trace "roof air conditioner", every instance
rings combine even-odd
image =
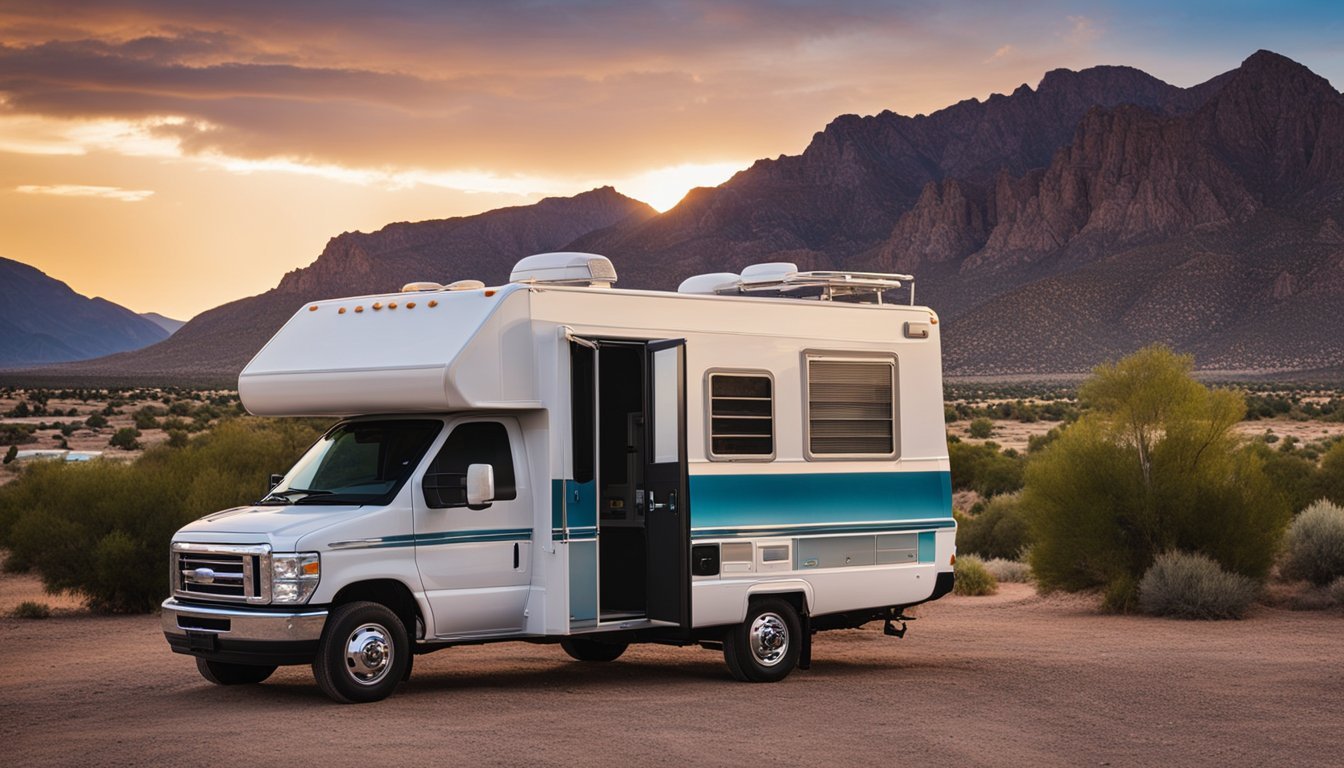
[[[688,278],[679,285],[677,292],[685,294],[703,294],[710,295],[735,288],[739,281],[739,276],[734,273],[721,272],[696,275]]]
[[[532,255],[524,258],[515,264],[510,276],[510,282],[555,285],[577,285],[604,288],[608,288],[618,279],[611,261],[602,255],[574,252],[554,252]]]

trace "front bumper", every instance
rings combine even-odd
[[[186,604],[170,597],[162,604],[161,623],[164,634],[173,651],[216,661],[246,664],[301,664],[310,662],[315,654],[328,613],[327,609],[309,609],[296,611],[278,612]]]

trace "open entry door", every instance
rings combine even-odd
[[[650,341],[646,347],[646,462],[645,473],[647,552],[647,617],[651,620],[690,628],[690,585],[689,568],[690,516],[687,469],[685,340]]]

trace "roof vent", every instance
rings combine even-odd
[[[712,295],[723,291],[735,289],[739,281],[739,276],[734,273],[721,272],[696,275],[686,279],[679,286],[676,292],[686,294],[701,294]]]
[[[618,279],[611,261],[602,255],[576,252],[554,252],[532,255],[524,258],[515,264],[510,276],[510,282],[556,285],[573,285],[608,288]]]
[[[425,281],[415,282],[404,284],[400,292],[410,292],[433,291],[443,290],[445,286],[437,282]]]
[[[461,291],[476,290],[485,288],[485,284],[481,280],[467,279],[455,281],[445,287],[447,291]]]

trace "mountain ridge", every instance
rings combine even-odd
[[[952,376],[1076,373],[1155,341],[1195,354],[1200,368],[1224,370],[1344,370],[1344,340],[1329,332],[1344,314],[1344,96],[1309,69],[1279,54],[1258,50],[1235,69],[1185,89],[1127,66],[1047,71],[1038,83],[981,100],[968,99],[927,115],[841,115],[817,132],[801,154],[757,161],[718,187],[692,189],[678,205],[661,215],[609,188],[472,217],[390,225],[376,232],[339,234],[310,266],[286,274],[272,291],[205,312],[168,341],[129,355],[63,368],[66,373],[127,374],[131,369],[172,376],[204,371],[225,381],[304,300],[390,289],[410,280],[470,277],[501,283],[517,257],[544,250],[590,250],[613,258],[623,287],[671,289],[691,274],[737,270],[756,261],[795,261],[801,268],[914,272],[921,295],[943,317],[945,369]]]

